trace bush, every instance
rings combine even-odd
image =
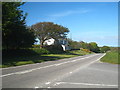
[[[13,57],[17,57],[26,56],[37,55],[37,53],[30,49],[15,49],[5,50],[6,49],[2,50],[2,55],[4,60],[4,58]]]
[[[43,48],[32,48],[33,51],[39,54],[48,54],[49,52],[47,49]]]
[[[51,54],[55,54],[62,53],[64,52],[62,46],[58,44],[56,45],[44,46],[44,48],[48,50]]]
[[[33,48],[40,48],[40,45],[32,45]]]
[[[44,54],[48,54],[49,52],[49,51],[43,48],[31,48],[29,49],[19,49],[11,50],[13,49],[9,50],[2,50],[2,56],[3,60],[6,58],[19,57],[23,57],[32,56]]]
[[[15,62],[15,66],[23,65],[28,64],[33,64],[35,62],[31,61],[20,61],[16,63]]]
[[[80,50],[84,51],[88,53],[92,53],[91,52],[90,50],[81,48]]]
[[[110,50],[110,47],[106,46],[104,46],[100,48],[100,52],[103,53],[104,53]]]

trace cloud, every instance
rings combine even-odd
[[[50,15],[52,17],[62,17],[74,14],[81,14],[89,12],[88,10],[81,10],[83,11],[77,10],[78,11],[73,10],[69,10],[69,11],[58,13]]]
[[[84,14],[90,12],[90,10],[82,10],[78,9],[80,10],[70,10],[62,12],[56,13],[49,15],[48,16],[47,20],[49,21],[53,21],[58,19],[62,17],[64,17],[75,14]]]

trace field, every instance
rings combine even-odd
[[[38,49],[37,48],[35,49],[22,50],[12,51],[14,50],[10,51],[11,50],[7,51],[3,51],[2,61],[2,65],[0,65],[0,67],[4,67],[3,68],[7,67],[16,66],[28,64],[39,63],[47,61],[59,60],[60,59],[73,57],[78,56],[89,54],[91,53],[85,51],[79,50],[68,51],[66,52],[56,54],[52,54],[47,51],[43,49],[44,50]]]
[[[118,50],[112,50],[108,52],[107,52],[105,56],[100,60],[103,62],[105,62],[115,64],[120,64],[119,60],[118,59],[119,55],[120,57],[120,53],[118,53]]]

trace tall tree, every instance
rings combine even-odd
[[[40,40],[41,48],[43,45],[44,41],[50,38],[54,38],[56,40],[60,38],[65,38],[68,32],[69,32],[68,28],[62,26],[57,24],[55,24],[52,22],[42,22],[35,24],[30,27],[33,29],[34,29],[36,37]]]
[[[27,14],[25,12],[25,15],[21,9],[20,11],[20,6],[24,4],[23,2],[2,2],[2,39],[3,43],[2,43],[4,48],[8,48],[12,49],[15,48],[28,47],[32,45],[34,43],[35,39],[33,32],[32,33],[30,29],[26,27],[25,21],[26,17]]]

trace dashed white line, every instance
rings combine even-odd
[[[101,57],[96,60],[89,63],[83,66],[80,66],[82,67],[77,69],[73,71],[72,72],[72,73],[75,72],[79,71],[81,69],[87,67],[95,62],[99,60],[105,55],[107,54],[103,54]]]
[[[70,61],[70,62],[74,62],[78,60],[72,60],[74,61]]]
[[[50,88],[52,87],[48,87],[46,88]]]
[[[11,74],[7,74],[0,76],[1,77],[9,76],[14,74],[16,73],[9,73]]]
[[[52,82],[47,82],[44,84],[48,85]]]
[[[56,85],[62,84],[61,83],[61,82],[57,82]]]
[[[35,89],[40,88],[36,86]]]
[[[34,64],[30,64],[19,66],[11,67],[7,68],[3,68],[0,70],[8,69],[12,69],[22,67],[26,66],[24,67],[32,65],[43,64],[41,63],[36,63]]]
[[[70,72],[70,74],[72,73],[74,72]]]

